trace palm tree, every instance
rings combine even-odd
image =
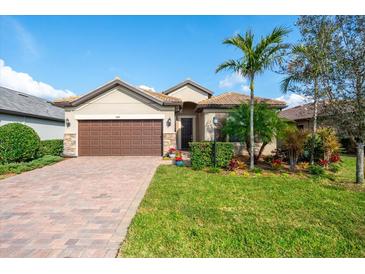
[[[270,34],[263,38],[254,46],[254,35],[251,31],[247,31],[243,36],[238,34],[231,38],[224,40],[223,44],[231,45],[237,48],[242,52],[243,56],[236,60],[231,59],[223,63],[216,68],[216,73],[222,70],[230,70],[240,74],[249,80],[250,86],[250,169],[254,169],[254,94],[255,80],[256,76],[262,73],[267,69],[271,68],[279,62],[282,58],[282,54],[287,45],[283,43],[283,38],[289,33],[289,29],[282,27],[276,27]]]
[[[323,74],[325,69],[322,61],[324,58],[322,50],[315,46],[311,45],[303,46],[305,45],[294,45],[291,51],[292,58],[287,69],[287,77],[282,80],[281,87],[282,91],[285,95],[288,91],[292,91],[305,94],[313,98],[313,108],[314,106],[313,116],[311,154],[311,164],[314,164],[314,158],[315,136],[317,131],[318,109],[318,102],[321,96],[319,89],[319,85],[321,77]],[[297,92],[304,88],[304,92]]]

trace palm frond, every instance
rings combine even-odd
[[[224,62],[217,67],[215,71],[217,73],[223,70],[231,70],[235,72],[239,72],[242,68],[242,64],[237,60],[236,60],[231,59]]]
[[[258,57],[259,56],[264,52],[265,52],[267,48],[275,44],[281,44],[284,38],[290,31],[290,29],[285,27],[275,27],[271,33],[265,37],[259,42],[255,48],[255,53]]]

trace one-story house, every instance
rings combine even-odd
[[[44,99],[40,98],[4,87],[0,86],[0,126],[10,123],[22,123],[34,129],[38,134],[42,140],[57,139],[63,139],[64,135],[64,111],[62,108],[55,106],[50,102]]]
[[[311,130],[313,126],[314,108],[314,104],[312,103],[308,103],[306,104],[301,105],[291,108],[285,109],[281,111],[280,110],[279,117],[280,117],[290,121],[295,122],[296,126],[300,129]],[[320,104],[318,106],[318,116],[321,116],[322,108]]]
[[[217,117],[221,122],[227,117],[230,110],[244,102],[248,102],[249,96],[232,92],[214,96],[212,91],[191,80],[187,80],[161,93],[135,87],[117,78],[79,98],[74,98],[53,102],[65,109],[65,120],[64,155],[71,156],[116,155],[161,155],[167,152],[170,147],[175,147],[182,150],[187,150],[191,141],[213,140],[214,132],[213,117]],[[257,101],[264,102],[279,110],[286,106],[285,102],[257,97]],[[268,146],[267,151],[271,151],[276,145],[275,140],[272,146]]]

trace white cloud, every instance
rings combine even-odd
[[[238,73],[232,73],[232,74],[225,76],[225,78],[219,81],[219,87],[222,88],[231,88],[239,84],[242,84],[247,83],[247,80],[244,78]]]
[[[310,99],[304,96],[292,93],[291,94],[287,94],[279,97],[275,99],[278,100],[284,101],[287,103],[288,107],[289,108],[290,108],[307,103],[311,101]]]
[[[249,85],[245,84],[244,83],[241,87],[243,92],[246,93],[247,93],[251,90],[250,89]]]
[[[68,90],[55,89],[55,88],[48,84],[34,80],[29,74],[21,72],[14,71],[11,67],[5,65],[4,60],[0,59],[0,85],[2,86],[42,98],[49,99],[61,98],[75,95],[74,93]]]
[[[138,86],[140,89],[147,90],[155,92],[157,91],[152,87],[151,87],[144,85],[140,85]]]

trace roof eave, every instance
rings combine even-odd
[[[58,121],[64,121],[64,117],[63,119],[61,118],[53,117],[49,116],[45,116],[33,114],[23,112],[15,111],[4,109],[0,109],[0,113],[10,114],[14,115],[30,117],[47,120]]]
[[[63,105],[65,107],[75,107],[80,105],[100,95],[105,92],[114,88],[120,86],[135,92],[143,97],[144,97],[158,104],[163,105],[164,102],[130,85],[118,79],[116,79],[98,88],[71,102],[68,102]]]

